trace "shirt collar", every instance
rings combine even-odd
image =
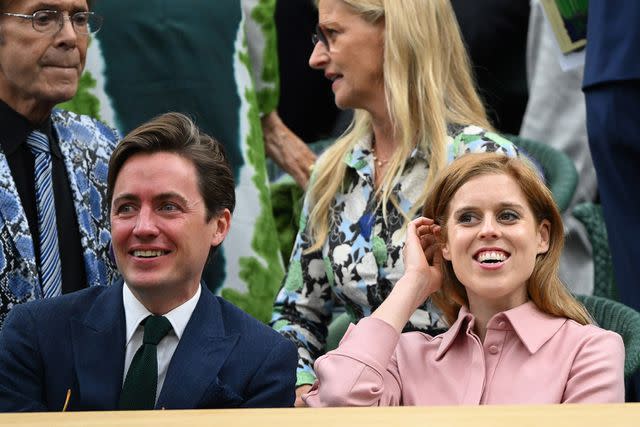
[[[0,146],[5,154],[9,155],[16,151],[26,140],[29,134],[34,130],[39,130],[45,134],[49,139],[51,152],[58,157],[63,158],[56,138],[54,132],[51,116],[43,123],[39,126],[33,126],[29,120],[14,110],[7,104],[0,99],[0,123],[2,123],[3,134],[0,137]]]
[[[345,157],[345,163],[349,166],[355,169],[364,171],[366,165],[370,174],[372,164],[373,166],[372,149],[373,134],[371,133],[358,140],[349,154]],[[420,146],[416,146],[411,152],[407,160],[414,159],[420,159],[428,162],[429,154],[428,150]],[[449,123],[447,126],[447,135],[454,135],[460,132],[465,127],[461,125]]]
[[[364,177],[373,175],[374,166],[372,148],[373,135],[370,134],[363,137],[356,142],[353,148],[347,155],[344,160],[347,166],[355,170]],[[407,160],[421,159],[426,161],[428,156],[422,148],[416,147],[411,152]]]
[[[531,300],[521,305],[495,315],[487,323],[487,330],[515,331],[516,335],[531,354],[535,353],[550,339],[554,336],[567,320],[566,318],[553,316],[541,311]],[[456,321],[449,330],[442,334],[442,340],[435,359],[440,359],[449,349],[457,337],[463,333],[472,334],[475,318],[464,305],[460,310]]]
[[[33,128],[30,122],[24,117],[11,108],[8,104],[0,100],[0,123],[2,123],[2,134],[0,137],[0,141],[3,152],[7,155],[9,155],[16,151],[25,140]]]
[[[62,159],[62,153],[60,149],[59,142],[54,129],[53,122],[51,116],[39,127],[39,130],[47,135],[50,142],[50,149],[52,154]]]
[[[345,162],[349,167],[366,174],[371,174],[372,172],[373,161],[372,148],[372,135],[366,135],[355,143],[354,148],[346,155]]]
[[[459,311],[457,320],[447,331],[442,334],[442,341],[436,355],[436,360],[441,359],[451,346],[461,331],[467,332],[472,331],[475,318],[472,314],[469,313],[467,307],[462,306]]]
[[[143,319],[152,314],[133,294],[126,283],[123,285],[123,303],[125,312],[126,326],[126,343],[128,345],[140,323]],[[180,339],[193,312],[201,295],[201,286],[199,286],[193,297],[164,315],[170,322],[176,336]]]
[[[510,325],[531,354],[536,353],[548,340],[552,338],[565,323],[569,319],[562,317],[557,317],[543,312],[531,301],[528,302],[512,309],[496,315],[492,318],[488,324],[488,328],[493,329],[501,329],[497,326],[501,320],[506,319],[505,325]]]

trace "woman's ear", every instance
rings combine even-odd
[[[443,258],[448,261],[451,261],[451,257],[448,245],[448,243],[443,243],[441,247],[442,253]]]
[[[441,249],[443,259],[448,260],[446,261],[451,261],[451,257],[450,250],[446,236],[447,231],[446,226],[440,226],[437,235],[439,245]]]
[[[545,218],[538,226],[538,243],[537,254],[541,254],[545,253],[549,250],[550,240],[550,226],[551,228],[550,222]]]

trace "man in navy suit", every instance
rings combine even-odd
[[[233,176],[220,144],[200,131],[187,117],[177,113],[166,113],[134,130],[117,146],[109,163],[108,196],[111,206],[112,245],[116,263],[124,279],[124,285],[90,288],[60,297],[25,304],[12,309],[0,334],[0,411],[110,410],[114,409],[268,407],[293,406],[297,354],[293,344],[231,304],[215,296],[201,284],[201,275],[206,261],[228,232],[235,203]],[[154,342],[148,336],[152,322],[167,326]],[[151,368],[155,369],[150,382],[140,373]],[[141,384],[146,384],[148,393],[143,396]]]
[[[587,126],[590,150],[596,171],[600,197],[607,228],[619,299],[636,310],[640,310],[640,265],[637,258],[637,242],[640,237],[640,222],[637,215],[640,210],[640,199],[637,195],[637,183],[640,177],[638,166],[640,162],[640,28],[640,2],[636,0],[589,0],[586,59],[583,86],[587,110]],[[627,384],[627,400],[640,400],[640,372],[634,375],[634,384]]]
[[[637,241],[640,236],[640,222],[638,218],[640,199],[637,195],[637,185],[640,175],[638,168],[640,161],[640,28],[640,3],[636,0],[591,0],[589,4],[585,72],[583,86],[586,99],[589,143],[597,176],[600,197],[607,227],[619,296],[622,302],[640,311],[640,286],[637,281],[640,276],[640,265],[637,258]]]

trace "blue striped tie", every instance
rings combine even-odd
[[[61,294],[61,268],[59,256],[58,237],[52,178],[52,166],[48,140],[46,135],[38,131],[33,131],[27,138],[27,143],[35,157],[35,181],[40,247],[40,264],[39,269],[43,293],[45,298],[57,296]]]

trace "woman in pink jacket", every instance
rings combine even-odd
[[[372,315],[351,326],[337,349],[318,359],[314,365],[318,379],[304,399],[309,406],[429,405],[590,402],[624,402],[624,348],[621,336],[594,326],[586,309],[571,296],[556,275],[563,243],[562,221],[551,194],[532,169],[521,160],[493,154],[470,154],[455,161],[441,174],[425,204],[423,216],[408,224],[404,255],[405,273],[386,299]],[[415,332],[402,334],[402,329],[413,312],[430,296],[439,307],[450,325],[448,332],[435,336]]]

